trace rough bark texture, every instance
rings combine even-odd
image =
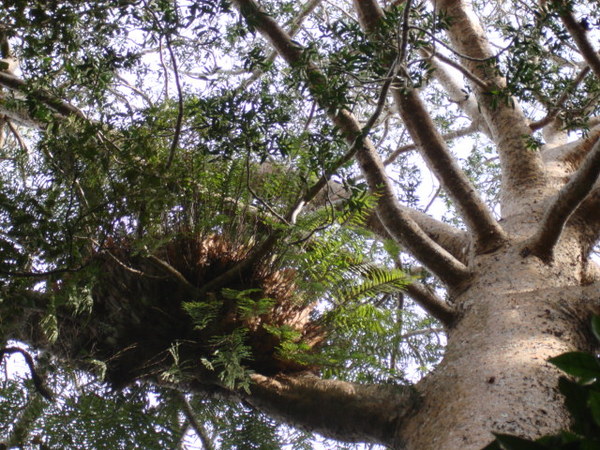
[[[581,288],[581,264],[576,252],[565,252],[553,266],[546,266],[536,258],[519,257],[519,247],[512,246],[493,254],[477,257],[474,263],[478,268],[478,274],[469,289],[455,298],[456,305],[462,312],[462,317],[449,334],[447,350],[443,362],[417,386],[423,401],[416,414],[399,430],[394,448],[420,449],[479,449],[493,439],[491,431],[534,437],[555,432],[559,428],[568,426],[570,420],[564,409],[557,385],[558,370],[546,362],[547,358],[576,349],[584,349],[590,344],[581,333],[590,311],[597,306],[600,299],[600,284]]]
[[[569,419],[557,388],[558,372],[546,360],[566,351],[590,349],[584,330],[591,314],[600,312],[600,271],[589,255],[600,236],[600,127],[592,128],[588,136],[566,144],[550,110],[547,122],[549,141],[541,153],[526,147],[532,128],[515,98],[497,103],[492,97],[507,86],[504,78],[492,61],[493,51],[467,0],[438,0],[434,6],[452,18],[448,36],[459,54],[455,59],[476,95],[463,106],[495,144],[501,162],[502,178],[501,220],[496,220],[446,147],[415,90],[391,90],[405,126],[422,155],[454,201],[469,230],[464,232],[400,204],[376,147],[368,136],[372,123],[365,127],[357,115],[327,99],[327,80],[305,49],[253,0],[233,0],[234,5],[302,80],[348,144],[347,160],[354,158],[378,203],[366,225],[380,237],[393,239],[444,283],[450,296],[447,302],[417,282],[407,287],[407,292],[444,325],[448,340],[446,355],[437,368],[414,387],[370,386],[318,378],[318,368],[283,358],[276,352],[280,341],[262,325],[288,326],[298,332],[314,349],[323,341],[324,331],[310,320],[316,304],[295,302],[292,272],[272,269],[261,262],[279,236],[273,232],[255,252],[216,236],[200,240],[171,241],[147,257],[126,251],[124,244],[97,257],[99,285],[92,292],[94,305],[84,328],[71,311],[58,309],[61,331],[59,341],[49,345],[39,327],[51,293],[31,292],[18,298],[19,306],[0,301],[4,338],[22,340],[76,361],[81,353],[106,361],[108,380],[118,387],[139,380],[157,381],[173,362],[168,350],[178,343],[185,366],[181,387],[239,399],[281,420],[341,440],[374,442],[405,450],[480,449],[492,440],[494,431],[534,438],[569,427]],[[197,361],[212,353],[212,339],[243,327],[249,331],[251,392],[225,385]],[[237,290],[257,289],[276,300],[274,308],[256,317],[242,318],[230,298],[218,298],[219,311],[210,327],[199,328],[182,307],[190,298],[217,299],[223,283]],[[370,39],[386,43],[390,36],[377,34],[384,15],[376,0],[353,0],[356,15]],[[599,61],[584,32],[568,10],[562,18],[593,72],[598,74]],[[83,113],[76,107],[43,91],[33,91],[28,94],[54,111],[56,121],[67,116],[84,119]],[[9,93],[0,95],[0,113],[21,124],[43,129],[45,125],[10,106]],[[11,74],[0,72],[0,84],[20,99],[29,84]],[[457,83],[441,71],[437,76],[456,101]],[[331,181],[326,175],[305,200],[299,199],[298,210]],[[307,4],[306,15],[319,3],[313,0]],[[388,92],[383,90],[377,103],[382,106]]]
[[[547,363],[548,358],[569,350],[586,348],[588,344],[580,331],[591,311],[597,308],[600,298],[593,262],[589,263],[582,238],[584,220],[568,220],[576,204],[559,221],[548,226],[557,238],[543,243],[544,250],[554,254],[553,261],[543,261],[524,250],[531,236],[544,230],[544,212],[552,205],[568,174],[579,167],[582,156],[596,141],[573,146],[580,160],[569,166],[564,161],[566,152],[560,152],[563,162],[543,164],[540,153],[526,149],[524,137],[530,134],[529,125],[517,103],[493,105],[485,86],[503,89],[506,84],[491,65],[467,58],[463,63],[477,81],[474,86],[482,113],[499,153],[503,170],[502,229],[489,216],[477,223],[478,208],[464,205],[463,217],[473,221],[470,235],[482,240],[483,229],[489,227],[496,236],[488,254],[474,254],[465,261],[474,277],[454,286],[453,307],[460,314],[450,322],[447,351],[442,363],[416,386],[422,400],[397,425],[392,448],[423,449],[479,449],[492,440],[492,431],[536,437],[568,426],[569,419],[561,402],[556,383],[558,371]],[[440,174],[446,187],[463,202],[472,197],[473,192],[463,192],[467,184],[456,187],[458,170],[454,163],[437,159],[435,155],[449,155],[446,151],[435,150],[442,140],[429,138],[426,130],[436,131],[423,109],[412,98],[397,91],[396,96],[404,122],[434,170]],[[486,38],[467,2],[443,1],[437,5],[453,19],[449,34],[457,50],[471,58],[482,60],[493,56]],[[377,193],[386,184],[381,163],[366,139],[365,149],[358,151],[356,157],[371,188]],[[395,219],[405,221],[388,190],[383,190],[385,199],[376,212],[387,233],[400,242],[417,242],[394,226]],[[374,0],[354,1],[361,25],[374,36],[383,13]],[[273,30],[277,26],[266,19],[258,26],[291,65],[298,65],[299,56],[290,54],[286,36]],[[360,130],[352,116],[342,114],[331,118],[343,130],[351,130],[351,143]],[[575,203],[588,199],[595,172],[587,177],[585,169],[572,179],[586,178],[585,188]],[[258,6],[250,0],[237,0],[242,13]],[[445,232],[444,242],[454,238]],[[452,245],[454,255],[460,245]]]

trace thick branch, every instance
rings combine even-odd
[[[464,64],[468,70],[492,88],[484,91],[476,84],[472,85],[477,95],[482,113],[485,118],[498,149],[503,176],[503,192],[505,199],[520,194],[526,189],[536,190],[544,179],[544,169],[539,153],[528,149],[526,145],[526,137],[532,135],[527,120],[515,99],[509,96],[505,91],[506,84],[504,79],[499,75],[488,40],[466,0],[439,0],[436,5],[452,20],[448,32],[455,49],[462,54],[467,55],[471,59],[465,59]]]
[[[327,80],[317,68],[306,60],[302,47],[293,41],[278,25],[272,18],[261,11],[253,0],[234,0],[243,16],[266,37],[290,65],[295,68],[302,68],[306,74],[308,84],[321,107],[329,111],[331,119],[339,129],[350,146],[356,149],[356,158],[371,190],[379,195],[377,214],[395,239],[405,245],[413,255],[444,281],[450,285],[457,285],[469,276],[468,269],[428,237],[399,205],[384,170],[383,165],[371,141],[363,135],[363,130],[355,117],[348,111],[333,103],[323,92],[327,90]]]
[[[420,149],[429,167],[439,179],[443,187],[455,203],[475,239],[476,251],[483,253],[491,251],[499,247],[506,239],[503,231],[489,210],[456,162],[435,126],[418,95],[415,89],[405,92],[396,88],[393,95],[401,116],[411,136]],[[378,23],[383,17],[383,12],[373,0],[361,1],[355,0],[354,4],[358,11],[361,23],[368,33],[373,36]]]
[[[413,139],[418,144],[429,167],[436,175],[444,188],[453,200],[475,239],[475,245],[476,251],[483,253],[494,250],[500,246],[506,239],[504,232],[493,216],[451,154],[442,137],[437,130],[418,95],[414,89],[406,93],[395,91],[394,97],[399,108],[401,116]]]
[[[39,121],[32,117],[29,111],[25,106],[19,107],[14,99],[10,98],[4,93],[0,93],[0,115],[6,118],[17,125],[35,129],[42,130],[46,127],[46,124]]]
[[[457,259],[465,263],[467,259],[468,252],[470,247],[470,241],[468,233],[441,222],[422,212],[408,208],[404,208],[406,212],[419,226],[428,236]],[[374,211],[368,218],[365,225],[368,229],[383,239],[392,239],[388,232],[379,219]]]
[[[323,380],[313,375],[267,377],[256,374],[251,377],[254,383],[251,388],[252,394],[244,398],[248,403],[271,416],[303,429],[316,432],[333,439],[352,442],[371,442],[391,444],[398,426],[416,403],[418,398],[416,392],[410,387],[386,385],[361,385],[335,380]]]
[[[34,99],[39,101],[59,113],[65,116],[69,116],[73,115],[82,118],[86,118],[82,111],[69,103],[61,99],[56,97],[49,93],[42,90],[37,90],[33,91],[29,89],[25,81],[15,76],[5,72],[0,72],[0,85],[13,90],[18,91],[29,96]]]
[[[596,142],[600,137],[600,126],[596,126],[590,130],[586,137],[576,141],[552,148],[547,151],[543,152],[543,158],[546,163],[556,162],[569,164],[574,170],[577,169],[588,154]]]
[[[323,0],[309,0],[303,7],[299,14],[291,23],[287,31],[290,37],[294,37],[300,29],[303,22],[322,1]],[[264,72],[262,69],[258,68],[253,71],[250,77],[242,82],[241,87],[246,88],[252,84],[258,79],[259,79]],[[264,64],[271,64],[275,59],[277,55],[277,51],[272,51],[267,57],[264,62]]]
[[[559,7],[559,11],[560,17],[583,57],[596,76],[600,79],[600,56],[596,50],[594,49],[587,36],[587,30],[579,23],[577,21],[570,10],[568,5],[564,2],[560,2],[562,3]]]
[[[568,226],[572,225],[580,230],[583,247],[583,254],[587,256],[594,248],[600,237],[600,188],[597,182],[596,186],[589,195],[588,195],[568,221]]]
[[[568,219],[591,191],[600,173],[600,140],[598,140],[581,166],[568,183],[563,187],[547,210],[540,224],[539,230],[531,240],[527,247],[530,252],[545,261],[551,260],[554,248]]]
[[[406,286],[406,291],[412,298],[418,304],[427,312],[432,316],[439,320],[444,326],[446,328],[452,327],[457,318],[457,313],[450,305],[421,283],[414,282]]]

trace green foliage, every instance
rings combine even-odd
[[[568,352],[548,360],[553,364],[567,374],[569,378],[561,376],[559,380],[559,389],[565,398],[565,405],[571,416],[572,423],[569,431],[562,431],[555,435],[545,436],[534,441],[514,436],[502,434],[496,434],[496,440],[484,449],[489,450],[522,450],[537,449],[568,450],[572,449],[591,450],[600,448],[600,358],[596,355],[583,352]],[[600,343],[600,316],[594,316],[592,320],[592,331]]]
[[[201,330],[207,327],[217,316],[218,310],[220,306],[218,302],[199,302],[187,302],[183,303],[182,307],[191,317],[196,329]]]
[[[206,367],[217,372],[218,376],[224,386],[230,389],[242,389],[249,393],[251,382],[249,376],[252,372],[243,364],[253,357],[249,348],[246,344],[246,330],[239,328],[228,335],[214,338],[212,342],[216,349],[213,353],[212,358],[205,363]]]
[[[61,394],[54,403],[50,403],[33,391],[32,386],[17,379],[3,382],[0,387],[0,440],[10,448],[63,448],[67,449],[86,448],[106,448],[108,442],[111,448],[123,449],[141,446],[150,449],[174,448],[179,438],[180,428],[177,416],[170,405],[157,401],[150,401],[150,390],[137,388],[118,393],[107,390],[100,385],[88,379],[80,378],[77,391],[70,389],[65,390],[66,386],[76,380],[77,375],[62,371],[53,375],[52,390]]]
[[[225,288],[221,291],[224,298],[236,301],[235,302],[237,311],[241,319],[248,319],[265,314],[271,310],[274,305],[274,300],[267,298],[260,298],[256,299],[254,294],[260,293],[261,289],[251,289],[240,291]]]

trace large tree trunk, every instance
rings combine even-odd
[[[387,49],[374,56],[391,68],[383,83],[374,113],[366,122],[331,98],[327,77],[303,46],[295,41],[256,0],[233,0],[241,15],[272,44],[278,54],[293,68],[349,146],[335,170],[354,158],[377,203],[366,225],[383,239],[392,239],[446,286],[449,302],[415,281],[406,291],[446,328],[448,343],[442,363],[414,386],[362,385],[318,378],[319,369],[280,357],[277,350],[280,343],[263,325],[292,327],[313,348],[323,341],[326,331],[310,319],[316,303],[300,304],[293,302],[294,270],[271,270],[265,258],[283,232],[271,233],[255,252],[215,234],[202,240],[174,240],[147,256],[131,254],[125,242],[104,245],[97,277],[100,282],[92,289],[93,306],[85,324],[66,307],[57,309],[61,332],[57,341],[49,344],[39,326],[55,292],[30,291],[0,302],[4,338],[21,340],[75,362],[83,355],[105,361],[107,380],[120,387],[143,379],[160,383],[164,374],[179,358],[184,369],[175,387],[240,399],[274,417],[339,440],[375,442],[406,450],[481,449],[493,439],[493,431],[534,438],[567,428],[570,420],[557,387],[559,372],[547,360],[566,351],[591,349],[591,341],[585,332],[591,314],[600,311],[600,272],[589,256],[600,235],[600,128],[592,128],[588,136],[570,144],[531,148],[532,126],[516,99],[506,95],[499,104],[497,94],[508,86],[481,26],[466,0],[437,0],[435,8],[450,17],[447,35],[458,56],[429,55],[453,62],[470,81],[475,96],[462,101],[474,124],[495,142],[502,174],[500,221],[479,194],[450,151],[407,74],[400,71],[406,48]],[[401,204],[379,153],[369,136],[390,93],[408,134],[461,216],[468,231],[459,230]],[[224,381],[199,361],[213,353],[213,337],[231,334],[242,328],[247,331],[252,385],[249,390]],[[381,24],[385,14],[377,0],[353,0],[356,15],[368,39],[383,47],[397,42]],[[262,292],[275,300],[275,307],[257,317],[242,318],[233,299],[221,294],[222,287]],[[38,94],[14,75],[0,73],[0,85],[50,105],[59,117],[82,117],[80,110],[43,92]],[[593,73],[600,77],[600,60],[581,26],[565,8],[560,16]],[[201,327],[183,309],[190,299],[217,300],[213,325]],[[329,179],[326,173],[281,221],[291,226],[304,205],[314,199]],[[443,74],[437,74],[453,96],[465,91]],[[408,37],[411,2],[393,2],[407,5],[401,27]],[[12,111],[22,123],[44,127],[21,111]],[[310,1],[304,11],[312,11],[318,2]],[[177,359],[170,351],[177,346]],[[60,291],[61,283],[50,285]]]
[[[400,428],[393,448],[422,449],[479,449],[493,439],[491,432],[507,433],[532,438],[569,428],[569,418],[557,388],[558,370],[547,362],[548,358],[570,351],[590,347],[584,332],[590,307],[600,299],[599,285],[580,286],[579,264],[566,256],[551,266],[546,266],[536,258],[521,258],[516,246],[477,258],[474,263],[478,270],[470,287],[456,296],[455,301],[462,314],[454,329],[449,332],[447,349],[442,363],[416,386],[423,399],[414,415]]]

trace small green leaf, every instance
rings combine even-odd
[[[569,412],[571,413],[573,422],[572,429],[575,433],[585,433],[589,426],[589,424],[593,424],[593,420],[590,413],[589,408],[586,408],[588,397],[588,390],[586,386],[582,386],[579,384],[564,377],[560,377],[559,382],[559,390],[565,397],[565,404]]]
[[[563,371],[570,375],[589,380],[589,379],[600,378],[600,365],[596,357],[590,354],[582,352],[568,352],[549,359],[549,362],[553,364]]]
[[[600,426],[600,392],[596,391],[589,392],[588,402],[593,418],[596,424]]]

